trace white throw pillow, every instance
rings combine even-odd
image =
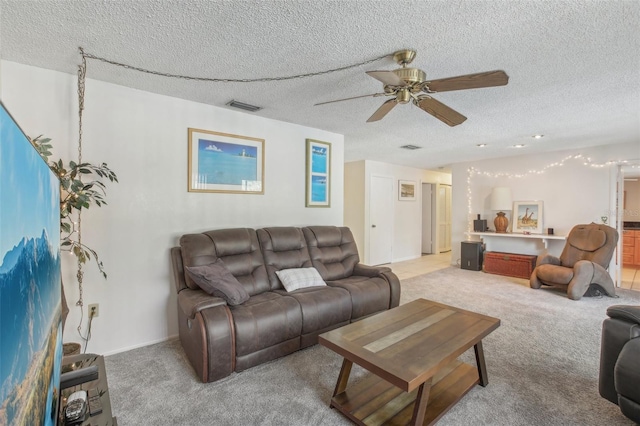
[[[288,293],[302,288],[318,286],[326,286],[326,285],[316,268],[310,267],[308,268],[295,268],[276,271],[277,275],[283,284]]]

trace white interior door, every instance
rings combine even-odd
[[[446,252],[451,250],[451,187],[447,185],[440,185],[438,191],[438,233],[439,231],[438,240],[438,252]]]
[[[432,230],[433,226],[432,221],[432,198],[433,184],[423,183],[422,186],[422,237],[421,252],[424,254],[429,254],[433,253],[433,236]]]
[[[393,179],[388,177],[375,176],[371,176],[370,185],[369,222],[369,264],[376,265],[390,263],[392,259],[393,221],[393,208],[394,204]]]

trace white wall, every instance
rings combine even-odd
[[[544,202],[543,228],[553,227],[555,234],[566,235],[574,225],[582,223],[601,222],[601,215],[609,216],[609,224],[615,226],[612,212],[615,187],[615,165],[596,167],[584,164],[589,157],[592,164],[604,164],[608,161],[614,161],[637,158],[639,143],[629,143],[588,148],[577,151],[561,151],[535,155],[525,155],[506,158],[454,164],[452,168],[453,176],[453,188],[452,260],[454,264],[460,257],[460,243],[468,238],[463,234],[472,228],[472,221],[479,212],[492,229],[495,213],[489,209],[489,198],[492,188],[498,186],[507,186],[511,188],[514,201],[540,200]],[[558,256],[564,246],[563,242],[551,242],[548,251]],[[467,189],[468,169],[473,167],[476,171],[471,178],[470,187],[471,200],[469,200]],[[582,153],[583,159],[567,159],[562,166],[547,167],[568,158]],[[514,175],[545,170],[542,174],[528,174],[522,178]],[[506,177],[494,177],[499,173],[507,173]],[[543,252],[543,247],[538,245],[538,253]],[[509,251],[509,247],[505,247],[503,251]],[[487,176],[483,174],[488,173],[493,176]]]
[[[392,261],[396,262],[421,257],[422,206],[421,191],[422,183],[451,184],[451,178],[450,174],[367,160],[345,163],[346,176],[360,176],[356,179],[346,179],[345,184],[345,194],[365,194],[363,199],[353,197],[345,201],[345,225],[354,230],[354,235],[357,239],[358,246],[365,248],[359,252],[364,263],[369,263],[369,254],[367,248],[369,244],[369,196],[371,176],[381,176],[393,178],[394,186],[393,223],[393,234]],[[399,201],[398,196],[398,180],[407,180],[416,182],[417,197],[415,201]]]
[[[84,303],[100,303],[100,315],[93,323],[89,352],[112,353],[162,340],[177,334],[176,297],[170,278],[169,248],[177,244],[181,234],[219,228],[301,225],[343,225],[343,187],[344,139],[342,135],[263,118],[258,115],[247,114],[136,90],[89,79],[86,85],[84,125],[83,160],[93,163],[105,162],[117,173],[120,183],[107,185],[107,207],[92,207],[82,215],[83,241],[98,252],[108,274],[108,280],[102,279],[93,263],[84,267]],[[77,101],[75,76],[3,61],[2,68],[2,100],[26,133],[33,136],[41,134],[51,137],[55,148],[54,158],[77,159]],[[187,192],[187,127],[205,129],[265,139],[265,194],[255,195]],[[330,208],[305,208],[305,138],[311,138],[332,143],[332,184]],[[66,294],[71,310],[65,331],[65,341],[79,341],[76,331],[80,313],[74,305],[78,295],[73,261],[68,258],[63,267]]]
[[[345,226],[349,226],[352,232],[358,248],[358,252],[363,262],[365,258],[364,231],[365,227],[365,161],[352,162],[345,163],[344,168],[344,222]]]

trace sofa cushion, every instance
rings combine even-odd
[[[257,230],[257,234],[260,244],[271,289],[274,290],[283,288],[282,282],[277,275],[276,271],[287,269],[312,267],[312,263],[308,253],[306,241],[300,228],[292,227],[270,227]]]
[[[326,286],[326,284],[316,269],[312,267],[307,268],[297,268],[280,270],[275,272],[282,283],[287,292],[291,292],[303,288],[321,286]]]
[[[263,258],[255,230],[248,228],[236,228],[234,229],[224,229],[205,232],[204,235],[210,238],[215,248],[216,256],[224,261],[226,266],[244,287],[251,296],[270,290],[269,282],[267,276]]]
[[[357,247],[351,231],[346,227],[324,226],[316,226],[312,227],[307,227],[302,229],[306,240],[310,257],[313,264],[325,281],[340,279],[348,277],[352,275],[354,267],[359,261]]]
[[[354,320],[379,312],[390,309],[391,301],[391,291],[388,283],[383,277],[377,277],[373,278],[361,276],[353,276],[342,279],[326,282],[329,286],[342,288],[347,290],[350,295],[352,308],[351,319]]]
[[[299,303],[294,298],[272,292],[265,292],[251,297],[248,301],[240,305],[230,307],[236,336],[235,343],[237,357],[262,350],[300,336],[302,328],[302,315]]]
[[[219,259],[208,265],[185,267],[187,273],[200,288],[209,294],[223,299],[230,305],[237,305],[243,303],[249,299],[249,295],[241,284],[231,273],[226,267],[223,260]]]
[[[325,285],[320,287],[310,287],[302,289],[289,293],[285,293],[284,290],[277,290],[278,293],[289,296],[296,299],[300,305],[303,320],[302,325],[302,333],[303,335],[326,330],[341,324],[348,323],[351,317],[351,298],[348,292],[342,288],[330,287]]]

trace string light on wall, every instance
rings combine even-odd
[[[548,164],[540,169],[536,170],[529,170],[524,173],[494,172],[482,171],[472,167],[467,168],[467,195],[468,217],[468,232],[472,232],[472,220],[473,216],[472,207],[472,194],[471,183],[474,176],[480,176],[494,178],[506,178],[508,179],[521,178],[533,175],[540,175],[544,173],[548,170],[557,167],[562,167],[567,162],[571,160],[579,161],[585,166],[596,168],[602,168],[620,165],[634,169],[640,168],[640,159],[622,160],[611,160],[604,163],[595,163],[592,159],[581,154],[570,155],[559,161]]]

